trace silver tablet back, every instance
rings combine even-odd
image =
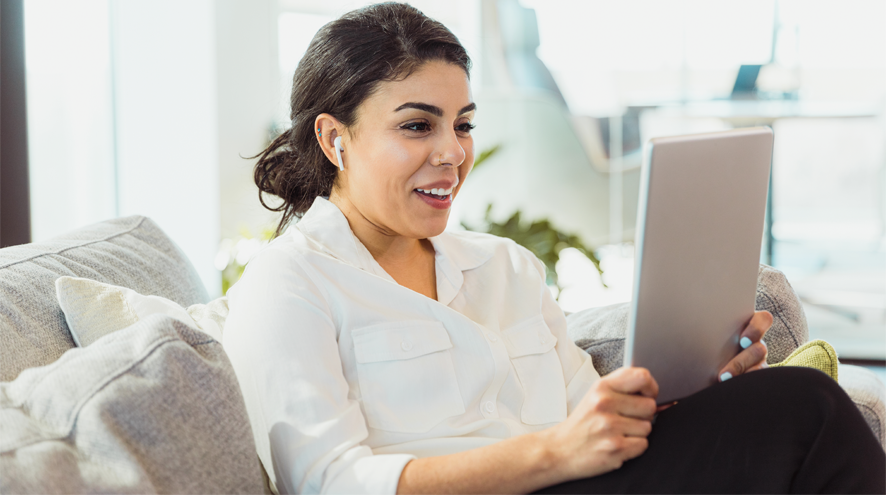
[[[638,211],[633,298],[626,345],[625,365],[644,367],[650,370],[660,387],[659,403],[669,402],[692,394],[716,382],[718,371],[740,351],[739,334],[753,315],[773,140],[771,128],[763,127],[704,134],[653,139],[649,145],[642,171],[640,200]]]

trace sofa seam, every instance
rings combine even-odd
[[[4,265],[0,265],[0,269],[4,269],[23,263],[27,262],[40,257],[51,255],[57,255],[72,249],[75,249],[93,244],[107,241],[116,237],[128,234],[141,226],[141,225],[147,217],[142,216],[138,223],[125,231],[112,234],[103,238],[84,242],[84,243],[73,246],[66,247],[56,251],[39,253],[21,260],[14,261]]]

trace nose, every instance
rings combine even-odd
[[[448,165],[458,167],[463,163],[466,157],[466,153],[454,131],[445,133],[431,157],[430,163],[437,166]]]

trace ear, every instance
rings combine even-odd
[[[314,128],[315,135],[322,150],[333,167],[338,168],[338,163],[334,148],[334,141],[336,137],[342,136],[344,142],[344,127],[340,121],[328,113],[322,113],[316,117]]]

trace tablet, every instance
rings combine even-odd
[[[660,386],[659,403],[667,403],[690,395],[717,382],[719,372],[741,349],[739,343],[740,333],[752,317],[754,310],[773,142],[772,130],[766,126],[722,132],[652,139],[648,144],[642,169],[637,226],[633,295],[626,342],[625,365],[648,368]]]

